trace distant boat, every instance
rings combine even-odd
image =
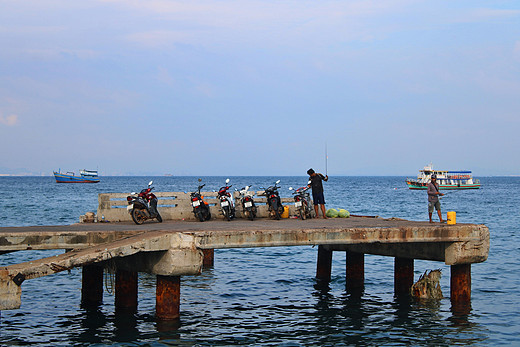
[[[59,172],[53,172],[57,183],[99,183],[100,181],[97,170],[87,170],[83,169],[85,170],[80,170],[80,175],[78,176],[73,172],[61,173],[61,169]]]
[[[439,189],[445,190],[448,189],[480,189],[480,181],[472,177],[471,171],[454,171],[434,170],[432,163],[431,165],[426,166],[421,170],[416,179],[411,179],[407,178],[406,181],[409,189],[421,190],[426,189],[431,180],[431,175],[436,174],[437,178],[437,182],[439,185]]]

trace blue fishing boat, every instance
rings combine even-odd
[[[80,170],[79,176],[72,172],[61,173],[60,169],[59,172],[53,172],[57,183],[99,183],[100,180],[98,174],[97,170]]]

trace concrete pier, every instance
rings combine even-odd
[[[8,266],[0,267],[0,310],[15,309],[21,306],[21,290],[24,281],[77,267],[83,267],[82,303],[87,304],[101,303],[100,286],[100,269],[105,267],[116,268],[116,309],[135,310],[138,303],[137,272],[145,272],[157,275],[156,314],[159,320],[169,320],[179,318],[179,309],[181,276],[196,275],[214,261],[213,250],[227,248],[273,247],[282,246],[317,246],[317,279],[330,282],[333,253],[346,251],[346,287],[348,292],[359,293],[364,289],[364,256],[371,254],[395,257],[395,279],[394,286],[396,295],[405,295],[413,282],[414,259],[439,261],[451,266],[451,302],[468,302],[471,297],[471,264],[486,261],[489,250],[489,230],[485,225],[465,224],[447,225],[391,219],[354,217],[346,219],[313,219],[309,220],[289,219],[278,220],[260,219],[253,221],[239,219],[229,222],[214,220],[202,223],[194,221],[166,221],[162,223],[148,222],[139,226],[129,222],[78,224],[67,226],[0,228],[0,252],[37,249],[73,249],[68,252],[56,256]]]

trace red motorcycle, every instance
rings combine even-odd
[[[159,213],[157,209],[158,198],[151,192],[154,187],[151,187],[154,181],[150,181],[147,188],[142,190],[136,197],[135,194],[137,193],[131,193],[132,195],[127,196],[127,200],[129,205],[127,207],[128,212],[131,214],[133,222],[140,225],[146,220],[156,218],[158,222],[162,223],[162,218]]]

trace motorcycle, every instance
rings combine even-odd
[[[253,221],[256,216],[257,208],[253,200],[254,192],[250,192],[249,189],[252,186],[247,186],[239,190],[239,198],[242,204],[243,211],[244,215],[252,221]]]
[[[154,181],[150,181],[147,188],[143,189],[137,196],[135,196],[136,192],[132,192],[131,195],[127,196],[127,200],[128,204],[127,209],[131,216],[135,224],[140,225],[146,220],[155,218],[160,223],[162,222],[162,218],[157,209],[157,205],[158,201],[157,197],[151,192],[155,187],[151,187]]]
[[[204,201],[200,191],[206,185],[204,184],[200,185],[201,180],[202,179],[198,178],[199,184],[197,191],[190,193],[191,200],[191,204],[193,208],[193,212],[196,218],[197,218],[202,222],[206,221],[211,219],[211,215],[210,210],[208,204]]]
[[[278,192],[278,188],[281,188],[276,184],[280,183],[280,180],[277,180],[274,185],[267,188],[260,187],[265,191],[260,195],[266,196],[267,200],[269,214],[271,218],[275,218],[276,220],[280,219],[283,212],[284,212],[284,208],[281,202],[281,199]]]
[[[308,190],[310,189],[310,186],[305,186],[297,189],[293,192],[295,203],[295,207],[298,212],[300,219],[304,220],[307,218],[314,218],[314,214],[315,214]],[[288,190],[294,190],[291,186]]]
[[[217,197],[220,203],[221,211],[225,218],[229,221],[235,217],[235,207],[233,199],[231,195],[227,190],[233,186],[231,185],[227,185],[230,181],[229,178],[225,180],[226,186],[221,187],[217,193]]]

